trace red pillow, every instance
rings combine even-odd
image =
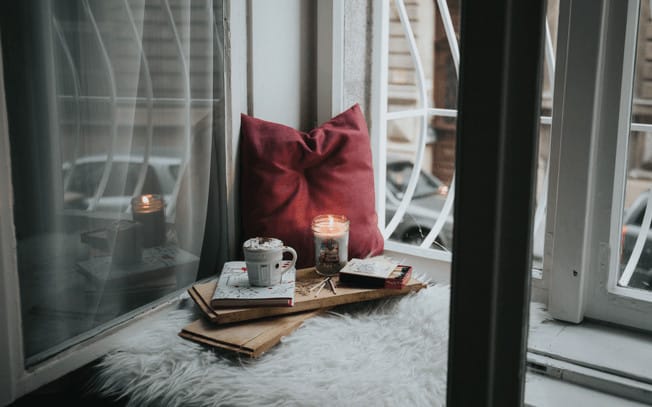
[[[315,265],[314,244],[310,221],[318,214],[343,214],[350,220],[349,245],[349,259],[381,254],[384,248],[384,241],[378,228],[375,207],[374,180],[369,135],[363,114],[357,104],[307,134],[280,124],[265,121],[246,115],[241,115],[241,201],[244,239],[259,236],[280,238],[286,245],[292,246],[298,253],[297,268],[307,267]]]

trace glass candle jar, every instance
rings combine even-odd
[[[107,233],[108,246],[112,255],[112,264],[123,266],[135,264],[141,262],[143,249],[142,232],[142,225],[140,222],[125,220],[120,220],[115,222],[108,228]]]
[[[349,221],[344,215],[336,215],[326,214],[316,216],[312,221],[312,229],[314,237],[315,249],[315,268],[318,273],[325,276],[332,276],[336,274],[347,264],[348,257]]]
[[[133,220],[142,223],[143,247],[147,248],[152,247],[164,245],[166,238],[166,233],[164,207],[164,201],[160,195],[150,194],[145,194],[132,199],[132,206]]]

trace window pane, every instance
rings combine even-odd
[[[626,162],[626,176],[621,237],[621,254],[618,284],[622,287],[648,291],[652,290],[652,237],[649,220],[645,222],[645,215],[648,205],[652,183],[652,24],[649,2],[641,2],[640,8],[633,91],[631,129],[629,135]]]
[[[389,240],[410,244],[418,245],[422,243],[435,224],[444,205],[448,191],[448,185],[428,171],[431,167],[427,162],[419,171],[411,201],[407,207],[403,216]],[[386,189],[386,210],[385,214],[387,221],[393,218],[401,202],[404,198],[414,169],[415,156],[408,148],[402,151],[396,150],[387,156]],[[452,245],[452,219],[445,224],[441,233],[434,241],[431,247],[438,249],[449,250]],[[402,128],[414,128],[419,126],[420,119],[401,119],[388,122],[388,129],[393,129],[397,132]],[[395,140],[395,147],[407,144]]]
[[[552,115],[556,50],[557,28],[559,9],[559,0],[549,0],[547,4],[547,14],[546,18],[543,69],[541,104],[541,123],[539,127],[539,139],[537,163],[535,198],[535,215],[533,221],[532,262],[532,267],[536,271],[532,276],[540,278],[543,267],[544,237],[545,233],[549,167],[549,156],[550,152]]]
[[[431,236],[432,244],[426,247],[450,251],[452,247],[452,201],[455,192],[451,190],[454,178],[458,75],[456,65],[459,52],[460,0],[442,1],[390,1],[388,54],[387,133],[387,167],[386,228],[391,229],[390,240],[413,245],[422,245],[431,230],[440,228],[439,236]],[[533,253],[534,267],[541,269],[542,265],[551,116],[554,81],[554,61],[557,13],[557,1],[550,1],[548,7],[548,34],[542,93],[542,115],[537,178],[537,215],[534,234]],[[414,195],[404,208],[404,215],[397,215],[398,223],[392,221],[403,200],[409,201],[408,187],[411,179],[414,184]],[[431,194],[424,194],[423,189],[427,179],[438,185],[430,187]],[[441,212],[445,218],[435,227]],[[421,171],[417,174],[411,174],[414,167]],[[419,159],[419,149],[423,149],[422,159]]]
[[[208,200],[211,135],[222,133],[223,67],[221,1],[158,0],[100,1],[61,0],[14,2],[3,6],[3,52],[10,135],[15,219],[25,355],[29,366],[136,313],[140,308],[192,283],[197,275]]]
[[[388,64],[388,104],[387,141],[387,178],[386,223],[392,230],[390,240],[420,246],[435,225],[444,207],[454,173],[455,145],[454,141],[457,97],[457,70],[452,55],[456,53],[459,34],[459,0],[449,1],[446,10],[441,11],[436,1],[390,2]],[[441,231],[430,239],[432,248],[450,250],[452,246],[452,210],[445,217],[448,221],[438,227]],[[446,31],[456,33],[450,42],[446,35]],[[400,206],[405,200],[402,216]],[[396,216],[398,223],[390,222]],[[413,174],[415,167],[420,171]]]
[[[543,269],[544,235],[546,223],[546,212],[549,168],[549,160],[551,125],[543,122],[539,127],[539,147],[537,161],[537,165],[535,199],[535,215],[533,221],[532,261],[532,268],[539,270]]]

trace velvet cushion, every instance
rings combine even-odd
[[[375,206],[374,181],[369,135],[363,114],[357,104],[319,127],[305,133],[283,125],[262,120],[243,114],[241,118],[241,203],[243,226],[243,240],[256,236],[277,237],[298,252],[297,268],[307,267],[315,265],[314,244],[310,221],[318,214],[344,214],[350,221],[348,258],[362,258],[383,253],[384,241],[378,227]]]

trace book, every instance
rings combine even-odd
[[[204,318],[199,319],[182,328],[179,333],[180,337],[202,344],[213,347],[235,352],[255,359],[280,342],[281,338],[288,335],[301,326],[304,321],[325,311],[324,308],[295,314],[261,319],[256,321],[246,322],[237,324],[217,325]]]
[[[341,285],[338,276],[331,277],[336,287],[336,294],[326,287],[317,294],[317,290],[310,291],[313,287],[323,281],[324,277],[318,274],[313,267],[296,270],[295,304],[291,307],[286,307],[214,308],[209,304],[218,282],[216,278],[203,282],[194,284],[187,290],[190,296],[208,319],[214,323],[222,324],[253,320],[273,316],[284,315],[306,311],[326,308],[346,304],[404,295],[425,288],[427,285],[411,277],[404,288],[398,289],[359,287]]]
[[[250,286],[248,278],[246,264],[244,261],[232,261],[225,263],[210,301],[211,307],[216,308],[249,307],[259,307],[266,306],[281,307],[283,306],[290,307],[294,305],[295,292],[295,279],[296,269],[293,267],[283,275],[281,283],[272,286],[262,287]]]
[[[143,249],[142,261],[129,265],[118,265],[113,263],[112,256],[108,255],[90,257],[89,259],[77,262],[77,271],[83,274],[98,284],[113,283],[124,283],[132,286],[140,284],[151,285],[155,282],[168,284],[179,287],[186,286],[194,281],[199,261],[199,257],[173,245],[163,246]]]
[[[398,263],[384,256],[370,257],[372,258],[360,259],[356,258],[352,259],[340,270],[340,274],[345,273],[351,275],[357,275],[381,278],[386,279],[393,272]]]
[[[354,273],[340,272],[340,282],[343,284],[367,287],[381,287],[389,289],[399,289],[404,288],[407,283],[410,279],[412,274],[412,267],[407,265],[401,265],[399,264],[394,267],[388,277],[380,277],[373,275],[365,275],[362,273]]]
[[[355,258],[349,261],[340,271],[340,281],[344,284],[355,285],[367,287],[401,288],[405,286],[411,277],[412,271],[412,267],[407,265],[402,265],[383,256],[371,257],[373,258],[361,259]]]

